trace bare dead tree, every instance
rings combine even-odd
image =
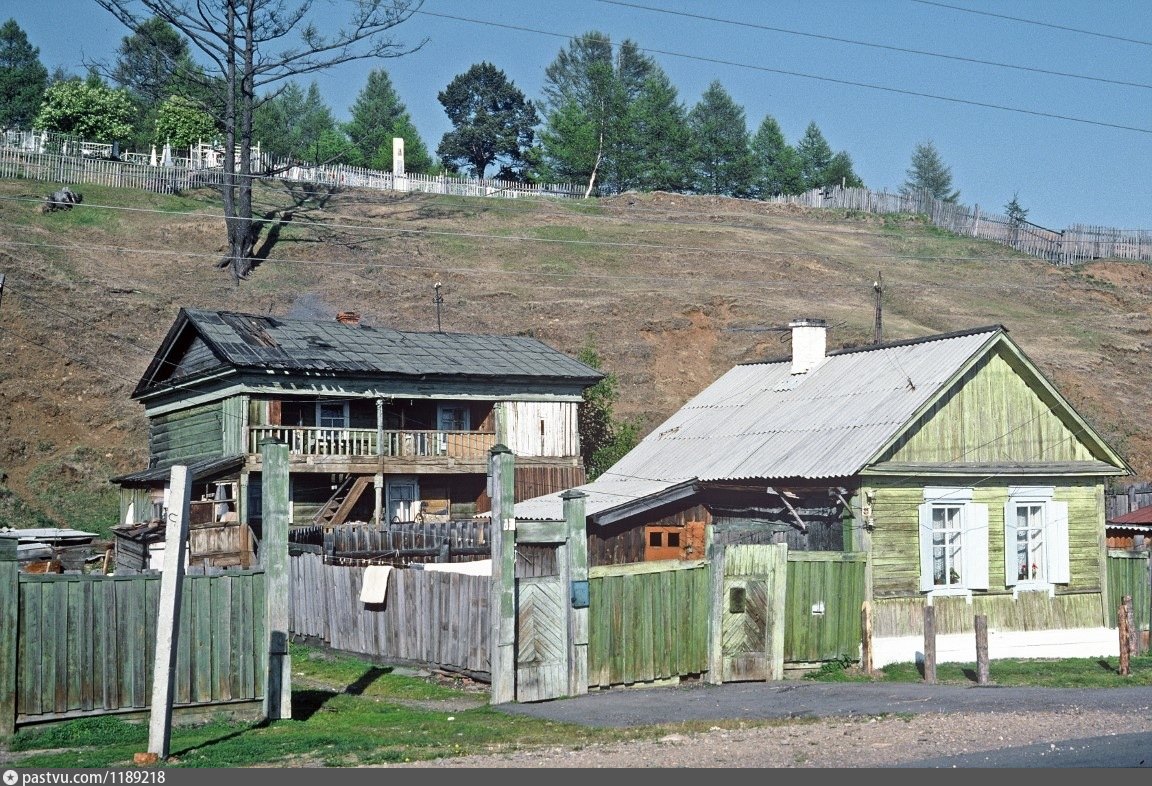
[[[237,283],[250,273],[261,224],[253,219],[252,195],[255,178],[251,153],[253,141],[253,116],[261,91],[299,76],[319,72],[336,65],[360,59],[398,57],[418,50],[424,41],[408,48],[394,40],[388,32],[417,12],[423,0],[351,0],[340,7],[349,7],[345,25],[330,35],[321,32],[317,21],[329,7],[317,11],[313,0],[95,0],[135,34],[151,18],[160,17],[185,36],[203,56],[205,88],[210,92],[226,142],[221,189],[229,250],[217,265],[228,269]]]

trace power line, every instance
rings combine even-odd
[[[594,0],[597,2],[665,14],[785,34],[903,53],[1047,75],[1063,77],[1152,90],[1152,84],[1133,82],[1012,64],[894,46],[817,34],[722,18],[653,7],[619,0]]]
[[[1091,36],[1148,46],[1152,46],[1152,42],[1065,26],[1023,18],[976,10],[930,0],[911,0],[926,5],[931,5],[972,14],[1003,19]]]
[[[1152,134],[1152,128],[1139,127],[1093,120],[1074,116],[1025,109],[992,103],[939,95],[906,89],[811,74],[789,70],[772,68],[716,58],[693,55],[660,49],[637,47],[639,51],[691,60],[819,81],[959,104],[1072,122],[1145,134]],[[571,40],[573,36],[531,28],[420,10],[421,14],[469,23],[543,35]]]

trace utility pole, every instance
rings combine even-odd
[[[883,342],[882,312],[882,294],[883,290],[882,277],[882,273],[878,271],[878,274],[873,286],[875,295],[874,318],[874,343],[879,344]]]
[[[441,304],[443,303],[443,299],[441,293],[442,282],[437,281],[434,285],[435,294],[434,298],[434,302],[436,310],[437,328],[437,332],[443,332],[441,326]],[[0,278],[0,283],[2,283],[2,278]]]

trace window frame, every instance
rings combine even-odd
[[[919,589],[929,597],[964,596],[970,603],[973,590],[989,590],[988,571],[988,505],[973,501],[973,489],[962,487],[924,487],[923,501],[918,508],[918,526],[920,561]],[[933,512],[942,508],[957,508],[959,528],[960,579],[957,584],[939,585],[935,583],[934,557],[936,545],[934,541]]]
[[[1045,591],[1054,596],[1056,584],[1070,584],[1070,548],[1068,526],[1068,502],[1055,499],[1055,488],[1051,486],[1014,486],[1008,488],[1008,497],[1004,506],[1004,585],[1013,590],[1014,598],[1022,591]],[[1042,579],[1020,579],[1016,560],[1019,532],[1016,524],[1021,506],[1041,506],[1043,520],[1041,528],[1043,562]]]

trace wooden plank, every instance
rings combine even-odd
[[[639,603],[637,625],[637,649],[635,678],[639,681],[650,682],[655,676],[654,613],[653,595],[657,585],[653,579],[659,578],[657,573],[631,577],[636,586],[637,596]]]
[[[233,632],[230,625],[232,604],[231,589],[231,579],[227,576],[214,576],[209,578],[212,613],[212,697],[214,701],[225,701],[232,698],[231,683],[231,676],[234,672],[234,665],[232,661],[232,651]]]
[[[18,667],[17,688],[17,711],[28,716],[40,715],[44,710],[43,700],[43,669],[44,665],[43,620],[44,616],[42,602],[44,583],[18,582],[18,591],[21,596],[21,612],[19,620],[19,633],[20,649],[16,663]]]
[[[192,600],[190,592],[183,592],[180,607],[180,630],[185,633],[178,638],[177,655],[173,693],[173,701],[178,704],[187,704],[191,702],[193,680],[192,675],[192,651],[194,647],[190,633],[193,629],[192,622]]]
[[[193,645],[192,655],[193,669],[193,701],[197,703],[211,701],[213,688],[212,669],[212,622],[213,612],[211,592],[211,584],[212,578],[204,576],[191,577],[188,592],[193,599],[193,621],[192,625]]]
[[[81,708],[80,694],[82,681],[86,681],[82,661],[82,649],[84,640],[90,634],[90,630],[82,625],[82,583],[77,581],[66,581],[64,585],[64,600],[65,616],[57,622],[63,622],[68,631],[64,672],[61,687],[63,698],[62,705],[65,712]]]
[[[102,584],[103,591],[102,606],[104,611],[101,640],[103,645],[104,709],[114,709],[120,706],[122,675],[120,665],[123,659],[120,647],[120,639],[119,632],[122,620],[118,603],[119,585],[125,582],[110,580]]]
[[[94,586],[92,581],[77,582],[79,615],[78,628],[82,633],[77,670],[80,675],[80,689],[78,697],[79,708],[84,711],[91,711],[94,707],[93,691],[98,664],[94,657],[96,632],[94,628],[93,605]]]

